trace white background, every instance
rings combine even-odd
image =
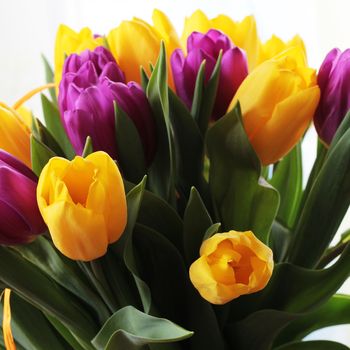
[[[94,33],[105,34],[122,20],[136,16],[150,21],[153,8],[158,8],[166,12],[181,34],[183,19],[199,7],[211,17],[224,12],[237,21],[250,14],[255,15],[260,36],[264,41],[274,33],[286,40],[298,33],[305,40],[310,66],[318,68],[327,52],[334,47],[342,49],[350,47],[350,32],[349,28],[350,0],[217,0],[98,0],[0,0],[0,101],[11,104],[31,89],[44,83],[44,73],[40,56],[42,52],[52,63],[55,33],[58,25],[64,23],[77,30],[84,26],[89,26]],[[350,326],[340,326],[326,329],[311,336],[316,339],[338,340],[350,346]],[[311,166],[315,151],[315,135],[311,132],[304,148],[305,153],[304,166],[307,173]],[[39,96],[27,103],[38,114],[40,114]],[[343,231],[350,226],[350,217],[349,212],[340,230]],[[350,293],[350,285],[349,280],[341,291]]]

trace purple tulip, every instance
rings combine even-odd
[[[0,244],[7,245],[12,245],[29,243],[34,239],[36,235],[42,234],[46,230],[46,226],[42,218],[38,208],[36,197],[37,177],[27,166],[5,151],[0,150],[0,216],[1,220],[0,229]]]
[[[318,76],[318,82],[321,92],[320,102],[316,111],[314,118],[314,123],[319,136],[325,143],[330,144],[334,135],[346,114],[350,108],[350,49],[345,50],[342,54],[339,49],[332,49],[327,55],[320,68]]]
[[[191,107],[195,88],[196,79],[201,63],[206,59],[205,74],[205,84],[207,83],[212,73],[221,50],[222,50],[222,59],[217,96],[212,114],[212,118],[216,120],[225,114],[230,103],[234,95],[241,83],[248,74],[247,60],[244,51],[234,46],[228,37],[219,31],[211,29],[205,34],[194,32],[188,37],[187,44],[187,56],[185,57],[183,51],[180,49],[175,50],[171,57],[171,64],[176,90],[177,93],[190,110]]]
[[[66,59],[63,70],[63,74],[59,89],[59,106],[64,126],[75,150],[78,154],[82,154],[87,136],[91,137],[94,150],[102,150],[110,154],[114,159],[118,158],[115,136],[114,100],[134,122],[144,148],[146,163],[151,164],[155,151],[155,124],[149,103],[142,89],[137,83],[131,82],[126,85],[124,74],[109,51],[103,47],[99,47],[92,51],[86,50],[79,55],[73,54]]]

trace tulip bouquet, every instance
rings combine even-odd
[[[350,322],[350,296],[335,294],[349,275],[350,258],[349,231],[344,233],[337,245],[330,245],[350,203],[350,121],[349,52],[335,49],[328,54],[318,73],[308,66],[303,41],[297,36],[287,43],[274,36],[264,44],[259,40],[253,16],[238,22],[222,15],[210,20],[199,10],[186,20],[181,39],[164,13],[155,10],[152,25],[138,19],[123,22],[106,36],[95,35],[86,27],[78,33],[63,25],[59,27],[56,40],[54,70],[45,62],[48,85],[33,90],[12,107],[0,103],[0,277],[2,337],[0,347],[7,349],[67,350],[157,349],[166,350],[241,350],[348,349],[345,345],[329,341],[302,341],[305,336],[318,328]],[[302,141],[313,120],[319,136],[316,159],[304,189],[302,185]],[[37,119],[24,106],[25,100],[47,87],[51,96],[42,95],[43,118]]]

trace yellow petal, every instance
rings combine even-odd
[[[303,135],[311,121],[318,104],[320,96],[320,91],[318,86],[314,86],[288,98],[278,104],[275,109],[271,118],[251,140],[253,146],[263,164],[271,164],[279,160],[283,155],[287,154]]]
[[[32,125],[32,114],[31,110],[26,107],[23,105],[16,110],[19,115],[21,116],[23,121],[28,128],[31,129]]]
[[[16,350],[16,346],[13,337],[11,327],[11,313],[10,298],[11,290],[7,288],[4,291],[4,297],[3,316],[3,320],[2,324],[3,332],[3,337],[4,343],[6,350]]]
[[[31,166],[30,147],[30,131],[23,121],[21,116],[15,111],[9,107],[2,103],[0,103],[0,148],[10,153],[26,164],[30,168]]]

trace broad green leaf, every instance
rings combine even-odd
[[[211,218],[197,190],[192,186],[191,192],[184,215],[184,245],[186,258],[188,263],[190,264],[199,257],[199,250],[203,240],[203,237],[207,230],[213,223]]]
[[[93,149],[92,140],[90,136],[89,135],[86,139],[86,140],[82,154],[82,158],[83,156],[84,158],[88,156],[89,154],[93,153]]]
[[[133,188],[127,195],[128,220],[126,228],[122,238],[125,240],[124,253],[124,258],[125,264],[133,276],[138,289],[145,313],[149,313],[151,306],[151,298],[150,291],[148,287],[144,281],[140,278],[139,273],[136,262],[133,244],[133,232],[135,224],[137,220],[138,215],[142,199],[146,183],[146,177],[144,177],[143,181],[138,185]]]
[[[154,317],[143,313],[131,306],[128,306],[119,310],[109,318],[100,331],[92,341],[97,350],[127,349],[129,350],[140,349],[145,345],[155,343],[164,343],[178,341],[185,339],[192,336],[192,332],[188,331],[166,319]]]
[[[51,315],[57,318],[75,334],[75,336],[85,343],[86,349],[90,349],[88,342],[97,332],[97,325],[85,306],[72,294],[60,286],[48,275],[44,273],[33,264],[23,258],[18,254],[5,247],[0,246],[0,261],[6,261],[6,264],[0,264],[0,278],[5,284],[38,309]]]
[[[139,133],[134,123],[131,119],[115,102],[114,106],[115,110],[115,127],[116,139],[118,154],[118,163],[125,178],[130,181],[136,183],[140,182],[146,173],[146,166],[143,146],[140,137]]]
[[[204,84],[204,76],[205,64],[202,64],[201,68],[204,69],[197,74],[203,75],[203,77],[199,76],[196,83],[204,85],[199,93],[202,92],[202,97],[197,99],[199,107],[194,108],[199,111],[193,110],[193,114],[198,125],[198,127],[202,135],[205,135],[214,106],[216,99],[220,76],[222,55],[222,51],[221,50],[211,76],[206,84]]]
[[[194,186],[201,192],[203,192],[203,161],[204,145],[202,136],[196,123],[187,109],[175,94],[169,89],[170,116],[173,128],[177,162],[176,167],[176,171],[177,175],[176,182],[177,189],[180,193],[181,199],[186,203],[191,187]]]
[[[174,148],[169,113],[169,102],[167,80],[166,53],[164,43],[162,42],[159,56],[155,67],[152,73],[148,84],[146,93],[154,114],[157,130],[157,151],[154,159],[149,169],[148,176],[148,184],[150,189],[156,194],[160,196],[173,205],[175,205],[174,170]]]
[[[342,344],[336,342],[328,341],[307,341],[303,342],[295,342],[284,345],[277,348],[274,348],[274,350],[348,350],[350,349],[346,346]]]
[[[45,72],[46,83],[50,83],[54,82],[54,74],[53,70],[48,61],[44,55],[42,55],[42,59],[44,64]],[[56,92],[55,88],[50,88],[49,91],[52,101],[57,105],[57,99]]]
[[[60,114],[57,107],[50,101],[48,100],[46,96],[42,94],[41,97],[42,106],[45,123],[47,128],[56,140],[60,146],[64,151],[67,158],[69,159],[73,159],[75,155],[75,152],[70,142],[62,124]]]
[[[205,348],[220,350],[224,350],[225,348],[222,334],[219,327],[217,318],[211,305],[201,297],[189,281],[188,272],[182,257],[177,249],[170,242],[157,232],[145,226],[137,224],[134,236],[134,243],[138,253],[140,266],[142,267],[142,277],[149,286],[151,291],[155,309],[163,316],[181,325],[186,328],[194,331],[194,336],[189,339],[185,347],[194,350],[201,350]]]
[[[51,350],[68,350],[72,349],[64,340],[63,338],[52,329],[50,324],[41,311],[31,305],[16,294],[17,293],[12,292],[10,301],[11,309],[11,327],[16,345],[19,343],[26,349],[47,350],[49,346]],[[0,302],[0,326],[2,323],[3,306]]]
[[[38,176],[39,176],[41,172],[44,167],[52,157],[56,156],[56,154],[40,141],[33,135],[31,135],[31,155],[32,169],[34,173]]]
[[[329,245],[335,234],[350,204],[350,130],[349,128],[334,146],[330,148],[323,165],[314,183],[306,200],[295,229],[290,249],[289,261],[300,266],[311,267],[315,266]]]
[[[277,219],[284,224],[288,228],[292,228],[294,224],[298,210],[302,194],[302,169],[301,146],[299,142],[290,153],[284,157],[279,163],[276,170],[273,175],[272,179],[269,181],[274,188],[279,191],[280,197],[280,206],[277,215]]]
[[[216,215],[215,221],[222,223],[223,232],[232,229],[243,231],[251,229],[262,242],[267,243],[271,226],[277,212],[279,200],[278,192],[274,189],[260,176],[261,168],[260,162],[247,138],[241,119],[240,107],[236,106],[233,110],[214,124],[207,133],[207,146],[210,163],[209,182]]]
[[[304,314],[296,320],[289,324],[281,333],[275,341],[275,346],[294,341],[301,340],[312,332],[326,327],[343,324],[350,324],[350,296],[346,295],[334,295],[333,297],[314,311]]]
[[[269,245],[273,251],[274,257],[274,262],[282,262],[285,260],[288,250],[289,245],[291,240],[291,231],[276,220],[273,223],[271,230],[270,241]]]
[[[268,350],[270,349],[274,339],[281,330],[293,320],[297,317],[297,315],[285,312],[274,310],[261,310],[249,315],[249,316],[242,320],[233,324],[226,325],[225,330],[225,334],[227,334],[228,340],[232,348],[248,350]]]
[[[260,309],[274,309],[294,313],[309,312],[323,304],[336,293],[350,274],[349,268],[350,260],[350,244],[349,244],[335,264],[326,269],[320,270],[314,270],[305,268],[287,263],[282,263],[276,265],[271,279],[267,286],[260,292],[246,296],[243,296],[238,299],[231,302],[231,320],[239,320]]]
[[[110,316],[108,311],[98,295],[93,291],[87,281],[83,277],[80,270],[74,262],[61,254],[58,250],[53,247],[52,243],[43,236],[41,236],[31,243],[25,245],[17,246],[15,249],[26,259],[32,263],[53,279],[60,285],[72,293],[90,306],[94,311],[101,324]]]

